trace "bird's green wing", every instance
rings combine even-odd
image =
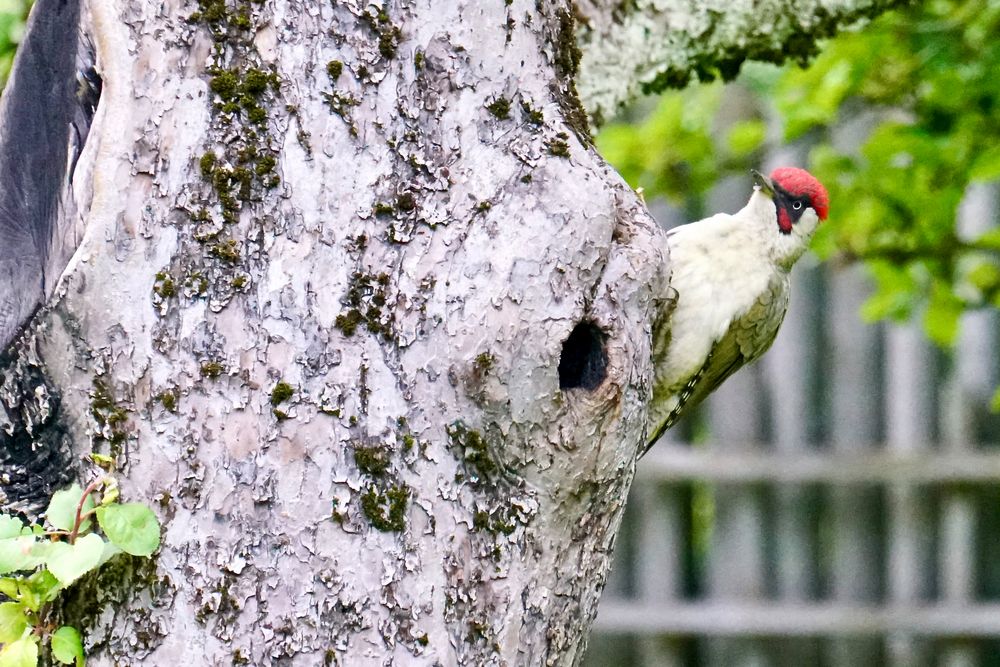
[[[715,342],[702,367],[684,386],[678,389],[678,403],[663,422],[653,429],[647,438],[646,451],[686,412],[696,406],[741,367],[758,359],[773,343],[788,306],[787,277],[779,276],[772,280],[747,311],[733,320],[725,334]]]

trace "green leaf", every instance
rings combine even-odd
[[[84,490],[76,483],[67,489],[58,491],[54,494],[46,511],[46,520],[57,530],[72,531],[75,523],[77,510]],[[88,495],[83,506],[83,513],[93,509],[94,505],[92,496]],[[89,530],[90,520],[86,520],[81,524],[80,532]]]
[[[61,583],[48,571],[43,569],[22,580],[19,589],[19,599],[29,609],[36,612],[46,603],[54,600],[62,589]]]
[[[38,652],[37,637],[30,635],[26,637],[13,642],[6,645],[0,653],[0,667],[36,667],[38,659]]]
[[[106,541],[104,545],[104,549],[98,564],[98,568],[113,558],[124,551],[110,541]]]
[[[24,523],[19,519],[10,515],[0,515],[0,539],[10,538],[20,536],[21,532],[24,527]]]
[[[58,530],[71,531],[75,522],[76,511],[83,489],[77,484],[73,484],[69,488],[56,491],[53,495],[46,511],[46,518],[49,524]]]
[[[118,500],[120,492],[118,483],[116,479],[112,478],[106,482],[100,505],[105,506],[110,505]]]
[[[4,578],[0,578],[0,593],[12,599],[17,599],[19,594],[18,591],[18,580],[10,577],[6,577]]]
[[[964,307],[961,301],[943,287],[934,287],[924,317],[924,329],[932,341],[943,347],[953,346],[959,330],[959,323]]]
[[[28,570],[33,569],[43,562],[44,558],[41,557],[36,549],[37,543],[35,536],[24,536],[15,538],[0,539],[0,575],[20,570]]]
[[[860,315],[864,321],[870,323],[887,318],[903,319],[909,314],[910,300],[908,293],[900,291],[896,291],[886,288],[882,288],[871,295],[861,306]]]
[[[1000,387],[995,392],[991,400],[990,408],[992,412],[1000,413]]]
[[[975,181],[991,181],[1000,178],[1000,146],[993,146],[980,153],[973,162],[970,173],[970,178]]]
[[[127,553],[137,556],[150,556],[160,545],[160,528],[157,518],[150,508],[140,503],[126,503],[99,508],[97,512],[99,524],[110,541]]]
[[[108,471],[113,470],[115,461],[114,457],[93,452],[89,456],[94,463],[100,467]]]
[[[987,232],[980,236],[976,241],[977,245],[986,249],[993,249],[1000,250],[1000,229],[995,229]]]
[[[23,635],[28,624],[28,620],[25,614],[25,607],[22,603],[16,602],[5,602],[0,604],[0,643],[5,644],[15,641]]]
[[[64,664],[74,664],[83,665],[84,654],[81,636],[77,629],[71,626],[62,626],[52,634],[51,641],[51,648],[53,657],[60,662]]]
[[[56,548],[47,560],[46,567],[59,581],[63,586],[67,586],[99,565],[104,549],[104,540],[96,534],[88,534],[76,540],[75,544],[59,543],[53,543]]]
[[[915,298],[916,282],[906,269],[886,262],[875,261],[869,264],[869,271],[877,287],[861,307],[861,318],[870,323],[885,318],[893,318],[899,320],[909,317]]]

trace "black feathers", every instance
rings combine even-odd
[[[76,214],[68,191],[71,175],[85,143],[101,91],[100,77],[96,75],[93,50],[80,33],[80,9],[78,0],[37,0],[32,10],[24,40],[18,50],[11,76],[0,102],[0,348],[5,348],[50,292],[76,245],[61,226],[73,224]]]
[[[61,424],[60,399],[26,340],[10,345],[51,292],[77,245],[81,218],[70,186],[89,134],[102,89],[91,44],[81,35],[80,0],[36,0],[8,83],[0,102],[0,508],[35,515],[44,508],[51,493],[75,474],[70,437]]]

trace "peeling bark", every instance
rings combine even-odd
[[[577,84],[583,104],[598,125],[614,116],[621,106],[640,95],[660,92],[667,88],[682,88],[693,80],[733,79],[745,60],[758,60],[780,64],[789,59],[804,63],[818,52],[818,40],[860,25],[891,9],[913,4],[912,0],[661,0],[576,0],[576,11],[580,23],[579,42],[583,55]]]
[[[62,614],[84,627],[91,664],[575,664],[582,656],[644,434],[650,377],[650,334],[670,272],[662,235],[636,196],[590,147],[587,125],[574,85],[580,60],[571,7],[563,3],[315,2],[289,0],[248,3],[104,0],[89,3],[84,30],[95,49],[105,87],[78,173],[84,236],[52,299],[14,345],[0,388],[9,439],[65,463],[96,451],[116,457],[126,497],[155,503],[164,525],[163,546],[152,566],[125,559],[76,587]],[[591,111],[613,106],[636,90],[642,74],[620,77],[628,92],[597,91],[598,65],[598,5],[588,5],[583,60]]]

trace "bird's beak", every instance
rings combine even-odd
[[[773,183],[770,179],[758,171],[751,169],[751,173],[755,182],[756,187],[760,189],[766,195],[773,198],[775,191]]]

